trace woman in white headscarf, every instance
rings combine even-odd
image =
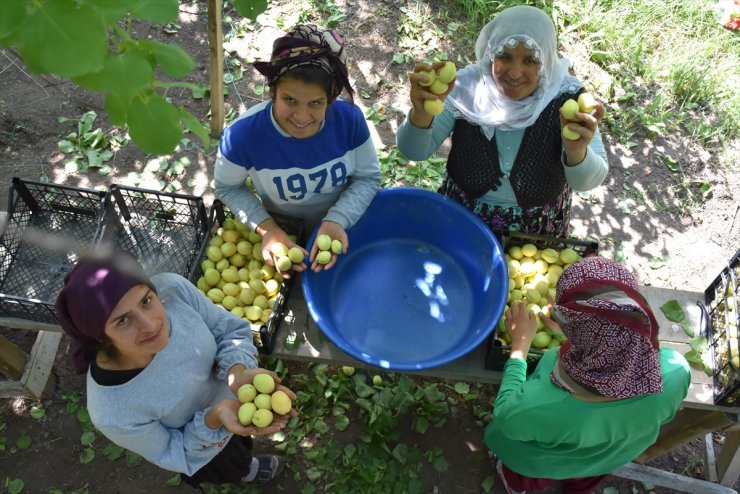
[[[452,140],[447,166],[447,174],[439,192],[465,205],[479,216],[495,231],[509,230],[562,237],[568,234],[572,190],[587,191],[600,185],[606,177],[609,165],[597,125],[604,115],[604,108],[598,101],[592,114],[577,113],[581,123],[567,126],[581,137],[574,140],[562,138],[562,130],[569,122],[560,115],[560,108],[567,99],[576,99],[585,89],[576,78],[568,74],[569,60],[558,57],[555,27],[547,14],[531,6],[516,6],[504,10],[483,28],[476,42],[475,51],[478,62],[460,70],[448,93],[437,95],[424,86],[429,80],[423,72],[439,68],[442,64],[418,64],[410,75],[412,108],[397,134],[397,147],[407,158],[418,161],[428,158],[450,135]],[[443,99],[445,108],[441,114],[433,116],[424,109],[424,100]]]

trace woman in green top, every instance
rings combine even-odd
[[[632,460],[655,442],[661,425],[671,420],[687,393],[690,380],[689,366],[681,354],[671,349],[658,347],[658,324],[645,298],[638,292],[636,280],[622,265],[607,259],[592,255],[565,270],[557,285],[556,300],[550,318],[540,315],[550,330],[561,331],[569,338],[561,347],[547,351],[530,377],[526,378],[526,356],[536,331],[535,315],[522,304],[514,303],[506,314],[506,324],[512,338],[511,358],[505,363],[503,380],[495,402],[492,421],[485,430],[485,441],[497,459],[496,468],[509,494],[540,490],[560,479],[563,494],[592,493],[605,476]]]

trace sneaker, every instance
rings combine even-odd
[[[269,482],[280,474],[284,467],[284,461],[282,457],[277,455],[262,454],[260,455],[256,455],[252,458],[257,460],[257,472],[251,471],[249,475],[243,479],[244,481],[262,484]]]
[[[496,470],[500,479],[501,479],[503,485],[507,493],[508,494],[526,494],[526,491],[516,491],[509,487],[504,475],[502,467],[502,463],[500,459],[497,459],[496,464]]]

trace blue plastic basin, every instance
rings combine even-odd
[[[502,248],[494,235],[480,219],[461,205],[437,193],[415,188],[381,189],[359,222],[348,230],[349,249],[330,270],[317,273],[307,270],[301,275],[304,295],[310,314],[321,330],[337,347],[351,356],[370,365],[392,370],[418,370],[437,367],[460,358],[481,344],[495,327],[504,310],[508,293],[508,272]],[[308,241],[309,250],[316,236],[315,230]]]

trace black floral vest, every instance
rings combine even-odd
[[[559,117],[559,109],[567,99],[576,97],[583,89],[577,92],[565,92],[556,97],[543,110],[535,123],[526,129],[509,178],[519,206],[525,209],[542,206],[553,203],[563,191],[566,181],[561,160],[562,142]],[[461,118],[456,118],[452,135],[452,143],[447,163],[447,172],[456,185],[471,198],[479,198],[490,190],[497,190],[503,174],[500,168],[496,138],[488,140],[481,130],[480,126],[472,124]]]

